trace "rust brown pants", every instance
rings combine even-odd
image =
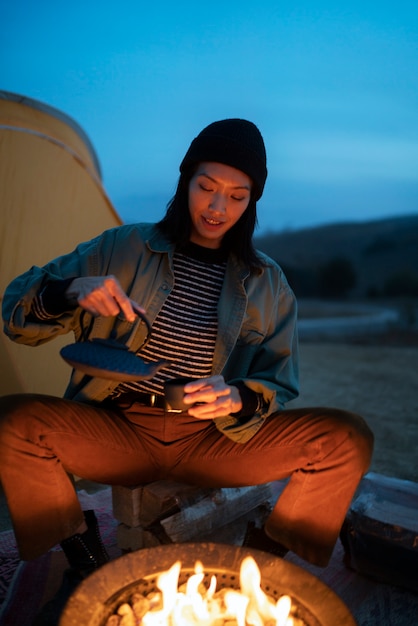
[[[197,420],[185,414],[165,413],[163,409],[145,407],[139,404],[115,406],[92,406],[49,396],[33,395],[16,395],[0,398],[0,476],[8,504],[21,557],[25,559],[35,558],[74,533],[82,522],[83,516],[71,478],[71,474],[100,483],[130,485],[168,478],[200,486],[227,487],[254,485],[291,477],[265,525],[270,535],[306,560],[323,567],[328,563],[341,526],[359,481],[369,468],[374,437],[361,417],[341,410],[325,408],[284,410],[270,417],[256,435],[245,444],[235,443],[218,431],[213,422]]]

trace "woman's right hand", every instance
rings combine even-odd
[[[90,313],[95,316],[117,316],[121,311],[129,322],[134,322],[136,318],[136,312],[145,314],[145,310],[138,304],[127,296],[116,277],[112,275],[107,276],[91,277],[85,277],[75,278],[65,292],[66,297],[70,300],[76,301],[81,307]]]

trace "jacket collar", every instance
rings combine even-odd
[[[148,233],[145,233],[146,237],[146,243],[150,250],[154,252],[166,253],[175,251],[175,246],[159,229],[155,224],[148,224],[147,227]]]
[[[172,255],[175,249],[175,244],[169,241],[167,237],[161,232],[155,224],[145,224],[146,236],[146,243],[149,249],[154,252],[164,253],[168,253]],[[230,254],[228,264],[232,263],[232,265],[235,269],[240,280],[243,281],[250,275],[249,268],[240,261],[232,254]],[[264,273],[262,269],[260,273]]]

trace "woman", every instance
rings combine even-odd
[[[110,230],[41,268],[35,267],[13,281],[4,296],[5,332],[14,340],[34,346],[73,330],[77,339],[114,336],[130,345],[146,363],[162,363],[152,378],[133,383],[88,376],[74,369],[64,399],[42,396],[8,396],[1,400],[0,470],[21,555],[25,559],[33,558],[60,542],[70,564],[64,589],[50,611],[59,613],[66,596],[83,577],[107,560],[93,512],[83,515],[69,476],[73,474],[105,484],[135,484],[166,478],[210,487],[254,485],[291,477],[263,529],[250,528],[245,545],[283,555],[290,549],[314,564],[326,566],[353,495],[371,459],[372,435],[362,418],[342,410],[318,408],[287,410],[284,404],[298,395],[298,366],[295,298],[279,265],[253,248],[252,238],[256,220],[256,202],[262,195],[267,175],[265,146],[257,126],[243,119],[227,119],[210,124],[193,140],[181,164],[179,186],[164,218],[157,224],[126,225]],[[163,381],[180,376],[194,379],[185,389],[189,411],[175,414],[163,410]],[[138,314],[145,313],[152,326],[151,338],[146,342],[146,324],[135,324]]]

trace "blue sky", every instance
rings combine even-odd
[[[3,0],[0,9],[0,88],[38,99],[65,112],[79,123],[91,139],[101,164],[105,189],[124,221],[152,221],[161,217],[177,183],[178,166],[192,138],[209,122],[228,117],[245,117],[255,122],[263,133],[267,149],[269,176],[264,196],[259,204],[259,231],[291,229],[338,221],[359,221],[418,212],[418,2],[321,1],[285,2],[279,0],[194,2],[77,0],[67,3],[45,0]]]

